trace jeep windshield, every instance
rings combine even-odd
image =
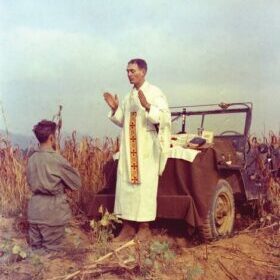
[[[201,131],[209,131],[213,132],[214,136],[227,135],[240,135],[247,136],[250,126],[251,121],[252,103],[232,103],[228,104],[224,103],[215,104],[192,106],[171,107],[172,121],[172,134],[184,133],[197,134]]]

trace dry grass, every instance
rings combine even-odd
[[[18,147],[13,147],[9,141],[4,138],[0,138],[0,200],[0,210],[2,215],[12,215],[19,214],[24,212],[26,208],[26,202],[29,195],[30,195],[26,181],[25,168],[27,161]]]
[[[260,208],[261,211],[260,215],[264,216],[272,214],[280,218],[280,179],[279,175],[280,169],[280,135],[276,135],[271,130],[268,137],[264,137],[263,140],[257,140],[257,145],[265,143],[268,147],[268,153],[260,154],[258,159],[259,167],[259,172],[265,180],[267,189],[265,199],[261,201],[262,204]],[[275,171],[273,175],[270,171],[271,169]]]
[[[64,143],[64,147],[61,151],[61,153],[74,167],[78,169],[82,178],[84,190],[89,190],[93,192],[97,192],[104,186],[105,182],[105,177],[103,173],[103,169],[104,165],[108,160],[112,159],[113,152],[117,150],[118,146],[117,142],[110,138],[107,138],[103,141],[97,138],[85,137],[77,144],[76,135],[74,131],[71,138],[65,139]]]
[[[268,190],[268,198],[267,198],[270,203],[269,213],[271,213],[279,217],[280,217],[280,180],[271,179],[269,183]]]
[[[83,182],[81,190],[75,194],[70,194],[78,206],[82,199],[82,193],[99,191],[105,184],[105,176],[103,169],[105,163],[112,158],[112,153],[118,149],[118,142],[108,138],[103,141],[99,139],[95,139],[88,137],[84,137],[78,143],[75,131],[73,132],[72,137],[66,138],[62,146],[61,153],[64,157],[68,159],[73,166],[79,170]],[[0,213],[3,215],[25,214],[27,200],[30,195],[26,180],[25,172],[27,163],[27,159],[19,148],[12,146],[10,142],[3,137],[0,140]]]
[[[112,154],[118,150],[118,140],[114,140],[107,137],[103,141],[97,138],[85,137],[81,139],[81,141],[77,142],[76,132],[73,132],[72,137],[65,139],[61,153],[79,172],[81,176],[82,180],[82,188],[76,193],[69,194],[74,201],[77,207],[78,206],[83,203],[83,194],[91,193],[95,193],[101,190],[105,186],[106,182],[106,177],[104,173],[104,166],[108,161],[112,159]],[[73,203],[71,207],[76,207]]]
[[[107,162],[112,159],[113,153],[118,150],[119,142],[110,138],[106,138],[102,140],[95,138],[85,137],[78,141],[75,131],[72,136],[63,140],[60,152],[80,173],[82,178],[82,188],[78,192],[70,194],[72,201],[71,205],[75,213],[79,212],[83,203],[83,199],[87,193],[98,192],[106,185],[106,177],[104,173],[104,167]],[[3,215],[12,215],[25,214],[25,210],[30,193],[27,185],[25,173],[27,158],[18,147],[12,146],[10,142],[0,135],[0,213]],[[268,199],[271,206],[270,209],[272,213],[278,216],[280,215],[280,186],[279,177],[275,179],[270,174],[267,179]],[[263,140],[267,144],[275,150],[279,150],[280,144],[280,137],[270,133],[268,138]],[[268,165],[263,161],[260,167],[262,174],[267,174]]]

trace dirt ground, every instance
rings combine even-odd
[[[231,237],[206,244],[201,243],[195,234],[185,238],[184,226],[178,227],[171,223],[162,222],[152,226],[153,236],[144,242],[137,243],[112,255],[111,257],[100,262],[97,266],[93,263],[100,257],[105,254],[100,251],[101,247],[92,242],[89,235],[85,231],[81,230],[77,222],[72,222],[66,232],[66,249],[59,253],[50,253],[42,251],[32,251],[27,244],[25,225],[19,219],[0,217],[0,279],[23,280],[36,279],[99,279],[104,280],[123,279],[146,279],[221,280],[225,279],[240,280],[280,280],[280,233],[279,224],[256,229],[254,227],[238,228]],[[110,242],[106,244],[108,253],[120,246]],[[77,275],[71,278],[73,274]]]

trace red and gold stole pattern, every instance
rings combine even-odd
[[[130,115],[129,129],[130,147],[130,165],[131,177],[130,179],[132,184],[139,184],[139,177],[138,164],[137,145],[136,123],[137,112],[131,112]]]

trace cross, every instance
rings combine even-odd
[[[134,156],[138,155],[137,154],[137,152],[135,151],[131,151],[131,155]]]
[[[136,177],[132,177],[131,179],[132,183],[138,183],[138,179]]]
[[[137,169],[138,168],[138,164],[134,163],[131,165],[132,170],[133,169]]]

